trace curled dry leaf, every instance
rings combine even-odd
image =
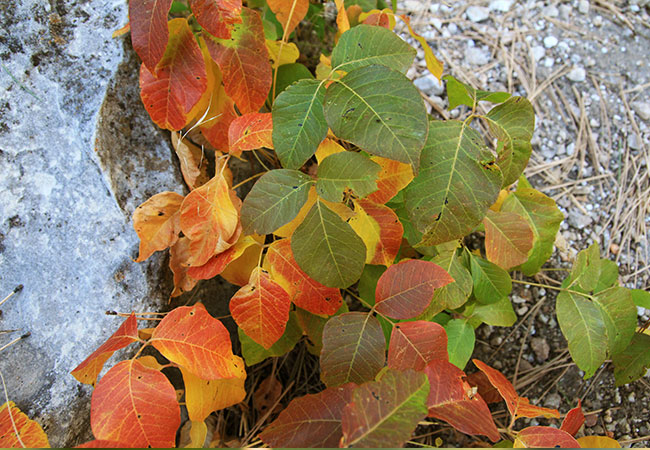
[[[282,408],[281,404],[275,404],[281,396],[283,388],[282,384],[274,375],[270,375],[259,383],[253,395],[253,405],[258,414],[263,415],[267,413],[274,405],[276,406],[272,413],[278,413]]]
[[[181,229],[180,224],[180,208],[184,198],[181,194],[167,191],[155,195],[136,208],[133,214],[133,226],[140,240],[139,255],[135,262],[142,262],[151,256],[154,252],[162,250],[174,245],[178,240]]]
[[[180,238],[176,244],[171,247],[170,251],[169,266],[173,273],[174,289],[170,296],[171,298],[176,297],[192,290],[199,281],[190,276],[188,272],[189,271],[188,262],[190,258],[190,240],[186,237]]]
[[[186,140],[182,140],[180,133],[173,131],[171,135],[172,144],[179,159],[181,166],[181,172],[185,182],[190,190],[192,190],[206,183],[210,178],[208,172],[208,162],[204,155],[204,150]]]

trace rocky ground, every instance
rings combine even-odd
[[[405,0],[400,6],[411,15],[416,28],[434,47],[436,54],[445,62],[446,72],[480,89],[508,91],[531,99],[536,111],[536,131],[533,139],[534,153],[526,173],[535,187],[555,199],[565,216],[555,252],[548,268],[569,268],[577,252],[598,241],[603,254],[620,263],[621,282],[628,287],[647,289],[650,284],[649,230],[650,218],[650,74],[649,65],[650,11],[647,1],[482,1],[442,2]],[[611,369],[605,366],[591,380],[582,380],[580,372],[572,363],[554,314],[555,291],[528,285],[518,285],[512,298],[519,320],[514,330],[484,326],[477,331],[477,347],[474,355],[502,370],[531,401],[566,412],[581,398],[585,411],[591,411],[584,434],[610,434],[626,446],[648,447],[650,386],[646,378],[616,389]],[[408,74],[425,93],[434,114],[454,118],[465,112],[460,108],[448,112],[444,89],[426,69],[421,52],[419,62]],[[560,271],[549,271],[531,281],[555,285],[567,274]],[[456,432],[447,435],[448,445],[471,444]],[[650,311],[637,308],[641,324],[649,319]],[[426,438],[433,443],[436,435]]]

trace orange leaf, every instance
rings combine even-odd
[[[190,190],[192,190],[206,183],[211,178],[208,174],[208,163],[203,150],[195,145],[185,140],[181,140],[181,134],[172,130],[171,137],[172,145],[180,162],[181,170],[184,180]]]
[[[222,278],[223,278],[232,284],[239,286],[244,286],[248,284],[252,272],[258,265],[260,259],[260,255],[263,249],[261,245],[248,245],[243,251],[240,256],[229,262],[220,274]],[[263,244],[263,237],[255,235],[250,236],[260,244]]]
[[[230,188],[222,173],[217,173],[214,178],[207,183],[189,193],[181,205],[181,212],[180,223],[182,232],[191,240],[189,247],[190,255],[188,262],[189,266],[202,266],[213,256],[226,250],[236,242],[236,238],[232,240],[239,224],[239,211],[241,207],[241,202]]]
[[[100,380],[92,395],[91,402],[91,426],[94,436],[100,440],[125,442],[136,447],[171,447],[175,445],[175,436],[180,423],[180,408],[176,399],[176,393],[170,381],[159,371],[144,366],[137,360],[127,360],[119,363],[110,369]]]
[[[604,436],[583,436],[585,437],[578,438],[577,441],[582,448],[622,448],[619,442],[611,438]]]
[[[136,448],[127,443],[123,443],[115,441],[101,440],[96,439],[79,445],[73,448]]]
[[[191,277],[188,272],[189,270],[188,263],[190,256],[190,240],[186,237],[181,237],[176,244],[171,247],[170,251],[169,266],[173,273],[174,289],[170,296],[173,298],[181,295],[192,290],[198,282],[198,280]]]
[[[15,406],[14,402],[10,401],[0,406],[0,448],[20,448],[24,447],[31,448],[51,448],[47,436],[40,425],[36,422],[30,419]]]
[[[527,398],[518,396],[511,382],[500,372],[492,368],[479,360],[473,359],[474,364],[487,376],[490,382],[499,392],[505,401],[510,414],[515,418],[522,417],[534,418],[539,416],[543,416],[547,418],[559,418],[561,414],[556,410],[535,406],[530,404]]]
[[[344,0],[335,0],[336,7],[337,13],[336,21],[338,29],[337,36],[339,36],[344,33],[350,29],[350,22],[344,4]]]
[[[415,317],[425,311],[432,299],[435,289],[447,285],[455,280],[443,269],[434,263],[422,260],[404,260],[399,263],[391,266],[382,274],[378,281],[375,293],[376,302],[375,307],[377,311],[392,318],[401,319],[407,319]]]
[[[140,72],[141,97],[145,107],[154,122],[163,129],[178,130],[184,127],[189,119],[188,115],[193,108],[201,98],[207,87],[207,74],[204,60],[199,46],[186,20],[179,18],[170,21],[168,25],[170,38],[165,53],[153,73],[143,62]]]
[[[499,433],[493,420],[488,406],[481,397],[465,380],[466,376],[464,372],[445,360],[439,359],[431,362],[424,370],[429,379],[430,385],[430,391],[427,403],[429,410],[429,416],[446,421],[455,428],[464,433],[474,435],[484,435],[496,442],[499,438]]]
[[[565,431],[550,427],[540,426],[533,426],[524,429],[519,432],[513,446],[515,448],[576,448],[580,448],[580,444],[569,434]]]
[[[342,297],[339,289],[326,287],[309,277],[298,265],[294,258],[289,239],[283,239],[274,242],[268,249],[265,261],[273,278],[289,295],[295,305],[314,314],[321,314],[332,315],[338,310],[342,303]]]
[[[260,414],[265,414],[274,406],[281,396],[283,388],[282,384],[276,377],[271,374],[259,383],[253,395],[253,405],[255,410]],[[277,404],[274,412],[277,412],[282,409],[281,405]]]
[[[214,411],[220,410],[239,403],[244,400],[246,393],[244,386],[246,375],[244,369],[244,362],[239,356],[233,355],[233,363],[237,365],[238,371],[237,375],[232,378],[212,380],[205,380],[194,374],[181,365],[180,368],[182,374],[185,387],[185,401],[190,420],[197,422],[202,422]]]
[[[393,12],[389,9],[384,9],[380,11],[378,10],[373,10],[366,13],[362,14],[360,18],[364,24],[383,27],[389,30],[391,30],[395,27],[396,23],[395,17]]]
[[[520,215],[516,213],[503,211],[495,212],[490,209],[482,221],[485,227],[485,243],[487,259],[502,268],[507,270],[524,263],[528,260],[528,253],[533,246],[534,235],[530,226],[526,220]]]
[[[251,9],[242,8],[242,23],[234,26],[231,39],[227,40],[209,37],[206,41],[208,49],[213,59],[217,64],[222,72],[225,91],[233,100],[242,113],[258,112],[265,102],[272,83],[272,71],[266,46],[263,27],[259,13]]]
[[[257,239],[252,236],[240,236],[238,241],[231,247],[223,252],[212,257],[207,263],[202,266],[194,267],[190,267],[187,272],[189,276],[195,279],[210,279],[221,273],[230,263],[242,256],[242,255],[249,247],[254,245],[259,247],[259,239]]]
[[[239,327],[252,339],[268,350],[283,334],[288,320],[291,303],[289,295],[279,284],[272,280],[267,271],[258,267],[252,271],[248,285],[243,286],[230,300],[230,310],[233,318]]]
[[[393,327],[388,352],[388,367],[399,370],[413,369],[421,372],[431,361],[440,359],[448,362],[447,341],[447,336],[443,327],[436,323],[424,321],[414,321],[397,324]]]
[[[184,199],[182,195],[167,191],[155,195],[136,208],[133,214],[133,226],[140,240],[139,255],[135,262],[141,262],[145,260],[157,251],[163,250],[175,244],[179,240],[180,226],[180,207]]]
[[[172,4],[172,0],[129,0],[129,19],[131,27],[131,40],[134,49],[149,70],[153,72],[165,52],[169,35],[167,24],[167,20],[168,12]]]
[[[366,264],[390,266],[395,259],[400,248],[404,231],[398,217],[392,209],[384,205],[374,203],[364,199],[354,201],[356,215],[350,219],[349,224],[366,245]]]
[[[275,15],[277,19],[283,27],[285,36],[288,37],[298,24],[305,16],[309,7],[309,0],[267,0],[268,5]]]
[[[209,142],[214,147],[218,150],[227,153],[229,149],[228,134],[229,127],[231,123],[237,116],[234,106],[233,100],[227,95],[222,82],[222,75],[218,66],[211,60],[210,65],[211,70],[214,75],[214,84],[209,87],[211,94],[208,111],[201,122],[200,129],[202,134]]]
[[[377,156],[372,156],[371,160],[380,165],[381,169],[377,181],[378,190],[366,196],[366,200],[371,201],[375,203],[384,204],[396,195],[399,191],[405,187],[412,181],[414,177],[411,165]]]
[[[199,24],[209,33],[217,37],[224,39],[230,39],[232,24],[241,23],[240,15],[242,6],[242,0],[190,0],[189,3],[191,9]]]
[[[585,417],[581,407],[581,402],[582,401],[578,400],[578,405],[567,413],[561,425],[560,429],[568,433],[573,436],[575,436],[585,421]]]
[[[272,117],[271,113],[249,113],[237,118],[231,122],[229,129],[229,140],[230,146],[229,153],[238,156],[242,151],[257,149],[263,147],[273,149],[272,134]]]
[[[179,307],[168,313],[155,329],[150,342],[165,358],[185,368],[195,374],[201,374],[202,379],[211,380],[223,378],[231,378],[239,376],[242,370],[238,362],[234,361],[229,333],[222,323],[210,315],[200,302],[191,307]]]
[[[138,340],[138,336],[137,321],[134,313],[132,313],[113,334],[98,348],[73,370],[71,373],[79,382],[95,386],[98,376],[107,360],[112,356],[114,352]]]

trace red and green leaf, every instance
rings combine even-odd
[[[374,203],[365,199],[355,200],[355,216],[349,221],[350,225],[363,241],[366,246],[366,264],[390,266],[395,259],[401,246],[404,229],[398,217],[392,209],[384,205]]]
[[[372,156],[371,160],[380,165],[381,169],[377,179],[377,190],[366,197],[366,200],[376,203],[384,204],[394,197],[400,191],[408,185],[412,181],[414,176],[411,165],[394,160],[378,156]]]
[[[506,270],[522,264],[527,261],[529,252],[533,246],[534,235],[532,230],[527,221],[517,213],[504,211],[496,212],[489,209],[483,220],[485,228],[485,246],[487,259],[497,265]]]
[[[524,429],[519,432],[513,446],[515,448],[580,448],[580,444],[567,432],[556,428],[541,426],[533,426]]]
[[[150,72],[154,72],[157,65],[163,56],[168,43],[169,34],[167,22],[167,17],[173,0],[129,0],[129,16],[131,35],[131,40],[134,49]]]
[[[89,384],[94,386],[101,371],[106,361],[112,356],[114,352],[125,347],[138,340],[137,320],[133,312],[112,335],[98,348],[73,370],[71,373],[76,379],[82,383]]]
[[[209,33],[219,38],[226,39],[230,39],[232,26],[237,23],[241,23],[241,18],[242,0],[190,0],[189,2],[192,12],[196,18],[198,23]]]
[[[447,344],[447,337],[444,328],[437,323],[424,321],[413,321],[396,324],[393,329],[388,350],[388,367],[398,370],[413,369],[419,371],[423,370],[432,361],[439,359],[448,361]]]

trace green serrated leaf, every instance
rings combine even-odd
[[[562,331],[568,342],[570,354],[580,369],[585,372],[585,379],[590,378],[605,360],[607,355],[607,333],[605,324],[599,308],[596,304],[578,293],[563,291],[557,296],[556,309],[558,322]]]
[[[415,50],[393,32],[382,27],[360,24],[343,33],[332,53],[332,64],[333,70],[342,70],[349,72],[357,68],[375,64],[382,65],[401,72],[405,73],[412,64],[416,54]]]
[[[596,293],[614,286],[617,282],[618,276],[618,267],[615,262],[600,258],[600,250],[598,244],[594,242],[589,248],[578,253],[571,272],[569,278],[564,282],[563,287],[577,286],[588,293],[592,291]]]
[[[524,188],[520,185],[516,192],[510,194],[502,204],[501,210],[518,213],[525,218],[531,227],[534,237],[533,246],[528,255],[528,260],[517,268],[528,276],[534,275],[550,257],[553,251],[554,242],[564,216],[558,208],[554,200],[532,188]]]
[[[504,297],[496,302],[488,305],[476,304],[473,311],[472,316],[477,318],[487,325],[508,327],[513,325],[516,321],[517,317],[513,309],[511,301],[508,297]]]
[[[407,210],[414,226],[423,233],[422,246],[434,245],[463,237],[470,232],[480,223],[489,207],[495,202],[502,184],[501,172],[495,163],[495,157],[485,145],[481,136],[466,123],[453,121],[431,121],[427,141],[422,151],[420,172],[405,190],[405,202]]]
[[[618,386],[632,382],[644,376],[646,372],[650,367],[650,335],[642,333],[635,333],[631,342],[626,349],[622,352],[613,356],[612,359],[615,369],[614,373],[617,387]]]
[[[475,334],[474,329],[465,319],[451,319],[444,327],[447,333],[448,341],[448,346],[449,362],[453,364],[463,371],[473,352],[475,343]]]
[[[395,448],[402,447],[412,434],[419,422],[427,416],[427,409],[426,402],[430,388],[427,376],[423,373],[411,370],[403,371],[388,369],[382,373],[378,381],[367,383],[354,390],[351,403],[343,410],[342,425],[343,436],[341,447]]]
[[[503,174],[503,186],[508,186],[518,180],[527,164],[532,152],[531,140],[534,132],[535,116],[532,104],[526,99],[522,97],[512,97],[503,103],[492,108],[485,117],[492,133],[503,145],[499,149],[497,162]]]
[[[376,179],[381,169],[379,165],[360,153],[350,152],[347,151],[333,154],[327,157],[320,163],[318,168],[316,189],[319,196],[326,200],[334,202],[341,202],[343,199],[343,192],[345,188],[351,188],[358,197],[362,198],[371,193],[377,190],[377,186]]]
[[[296,344],[302,337],[302,331],[297,319],[296,313],[292,310],[289,317],[284,334],[268,350],[246,335],[242,329],[238,327],[238,333],[242,351],[242,355],[247,366],[251,366],[259,363],[270,357],[275,357],[284,355],[293,349]]]
[[[637,323],[637,311],[631,296],[630,290],[622,287],[613,287],[602,291],[594,295],[594,302],[600,309],[607,331],[608,347],[610,355],[614,355],[623,351],[629,344],[634,334]]]
[[[323,102],[325,91],[322,81],[314,80],[302,80],[290,86],[277,97],[272,109],[273,129],[272,138],[275,150],[284,168],[299,169],[316,151],[320,142],[327,136],[327,125],[323,111]]]
[[[471,254],[471,271],[474,288],[473,293],[479,303],[486,304],[495,303],[508,296],[512,290],[512,282],[509,274],[498,266],[480,257]]]
[[[308,198],[309,189],[313,181],[310,177],[296,170],[278,169],[265,173],[255,184],[243,202],[241,212],[241,218],[244,234],[256,233],[262,235],[269,234],[294,219]]]
[[[504,92],[491,92],[478,90],[461,82],[452,76],[448,75],[442,78],[447,82],[447,93],[449,101],[449,105],[448,109],[451,110],[462,104],[474,109],[478,101],[488,101],[492,103],[500,103],[504,102],[510,98],[511,94]]]
[[[291,247],[296,261],[302,270],[315,280],[328,287],[346,288],[358,280],[363,270],[366,257],[366,248],[364,243],[348,224],[318,199],[299,227],[295,230],[291,240]]]
[[[402,73],[379,65],[371,65],[353,70],[341,79],[337,80],[328,87],[324,100],[326,121],[336,136],[352,143],[369,153],[410,164],[416,169],[419,165],[420,153],[427,136],[428,126],[426,110],[419,92]]]
[[[386,344],[383,332],[377,319],[369,313],[351,312],[332,317],[326,324],[323,331],[323,348],[320,356],[321,368],[321,378],[328,387],[338,386],[350,382],[360,384],[372,380],[385,364],[385,359]]]

